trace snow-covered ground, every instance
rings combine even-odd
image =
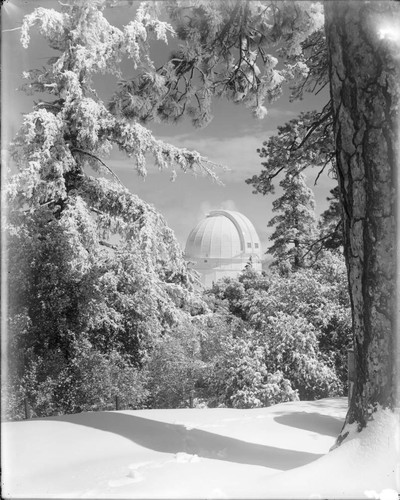
[[[353,434],[338,448],[327,454],[342,426],[348,402],[343,398],[306,402],[291,402],[267,408],[246,410],[224,409],[193,409],[125,411],[86,413],[2,424],[2,496],[8,498],[180,498],[379,498],[386,500],[396,500],[396,476],[398,472],[398,429],[394,415],[381,410],[365,432]]]

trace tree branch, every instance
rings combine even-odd
[[[100,215],[104,215],[104,212],[101,211],[93,207],[90,207],[90,210]]]
[[[319,178],[320,176],[324,171],[327,165],[331,162],[332,158],[332,156],[329,156],[328,160],[326,161],[321,169],[318,173],[316,178],[314,182],[314,186],[316,186]]]
[[[339,228],[342,223],[341,219],[335,227],[333,231],[326,235],[313,242],[309,247],[307,251],[302,257],[304,259],[311,251],[314,246],[323,241],[327,239],[333,235]],[[321,249],[317,252],[319,253]]]
[[[79,148],[72,148],[71,150],[72,154],[74,152],[78,152],[82,154],[86,155],[94,159],[95,159],[103,165],[113,176],[123,187],[123,184],[117,175],[103,162],[100,158],[93,154]]]
[[[104,240],[99,240],[99,244],[106,247],[110,248],[114,250],[116,250],[119,248],[116,246],[111,244]]]
[[[38,208],[41,208],[45,206],[49,205],[53,203],[56,203],[56,200],[53,199],[49,201],[39,204]],[[27,213],[32,211],[32,208],[27,209],[23,210],[23,213]]]
[[[284,167],[281,167],[273,174],[268,175],[268,181],[270,181],[280,174],[286,167],[287,166],[282,166]]]
[[[306,134],[300,144],[294,147],[294,142],[291,148],[291,151],[295,151],[301,148],[315,129],[325,121],[330,115],[331,117],[331,110],[330,110],[324,114],[321,118],[313,123],[309,128]]]

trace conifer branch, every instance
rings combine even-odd
[[[270,181],[279,175],[286,167],[287,166],[283,166],[281,167],[273,173],[268,176],[268,180]]]
[[[302,140],[299,145],[295,146],[294,142],[291,147],[291,151],[295,151],[301,149],[302,147],[316,128],[327,120],[331,115],[331,110],[330,110],[324,114],[321,118],[313,123],[308,129],[306,134]]]
[[[78,152],[82,154],[84,154],[95,159],[103,165],[113,176],[123,187],[123,184],[119,178],[100,158],[93,154],[79,148],[74,148],[70,150],[72,151],[70,152]]]
[[[309,246],[307,252],[302,256],[303,258],[304,259],[312,250],[314,246],[323,241],[334,235],[337,230],[339,229],[342,222],[341,220],[340,220],[335,227],[333,231],[332,231],[326,235],[320,238],[315,241],[310,245]],[[318,253],[320,252],[322,247],[316,252]]]

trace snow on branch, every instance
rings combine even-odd
[[[56,11],[52,9],[46,9],[42,7],[39,7],[30,14],[24,17],[23,23],[21,29],[21,35],[20,39],[23,47],[27,48],[30,42],[30,29],[35,26],[38,28],[40,34],[46,38],[51,48],[58,50],[64,50],[66,46],[68,35],[68,30],[67,15]]]
[[[103,15],[107,0],[88,2],[81,0],[72,0],[62,7],[62,12],[40,8],[25,17],[21,37],[22,44],[27,48],[30,28],[36,27],[52,48],[60,50],[62,55],[49,60],[44,68],[27,71],[23,75],[28,81],[24,88],[28,93],[45,92],[52,94],[55,99],[50,105],[37,104],[32,112],[28,114],[14,144],[14,155],[22,171],[27,163],[36,173],[23,181],[28,185],[30,193],[43,191],[40,200],[45,202],[48,190],[43,183],[56,183],[51,190],[53,198],[57,191],[64,198],[69,188],[65,188],[65,176],[73,172],[83,172],[76,152],[87,157],[89,165],[96,170],[101,164],[120,182],[101,157],[109,152],[114,144],[135,159],[136,169],[142,177],[146,175],[146,156],[153,156],[156,166],[161,169],[172,167],[172,178],[176,176],[176,167],[184,171],[201,172],[218,181],[215,171],[216,165],[197,152],[172,146],[156,139],[150,131],[138,123],[138,117],[128,120],[114,111],[112,106],[108,108],[95,92],[91,78],[92,74],[108,72],[120,76],[122,57],[128,56],[134,66],[149,75],[154,74],[154,67],[149,54],[151,37],[167,42],[167,34],[174,35],[174,31],[169,24],[158,19],[158,6],[144,2],[137,10],[134,19],[122,31],[111,25]],[[164,79],[156,75],[154,83],[159,86],[164,83]]]
[[[154,207],[148,204],[122,186],[109,183],[104,179],[86,176],[82,181],[77,194],[81,197],[92,212],[96,213],[96,220],[103,240],[107,240],[113,233],[121,236],[125,246],[139,246],[143,251],[149,270],[159,266],[167,268],[174,267],[183,272],[182,251],[174,236],[173,232],[167,225],[162,215],[157,212]]]
[[[177,166],[185,172],[192,171],[195,173],[202,172],[209,176],[216,182],[220,182],[215,172],[215,168],[222,166],[215,163],[200,155],[198,152],[176,147],[154,138],[153,134],[148,129],[137,123],[130,123],[117,121],[115,126],[111,132],[111,140],[117,144],[121,150],[125,151],[130,157],[133,156],[136,162],[136,168],[141,176],[147,175],[146,162],[146,155],[150,153],[153,157],[158,168],[164,169],[170,166]]]

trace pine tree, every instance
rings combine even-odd
[[[274,258],[271,265],[282,267],[288,267],[295,270],[306,265],[305,254],[316,233],[316,220],[314,212],[315,203],[312,191],[306,186],[305,177],[302,173],[292,172],[288,172],[280,183],[283,190],[283,194],[273,202],[273,211],[281,213],[274,216],[267,225],[271,227],[275,226],[275,230],[269,238],[274,244],[268,249],[268,253],[272,254]]]
[[[341,248],[343,244],[342,210],[339,197],[339,185],[329,191],[332,196],[326,197],[329,204],[328,208],[322,213],[319,222],[319,240],[322,248],[332,249],[333,250]]]
[[[367,426],[372,414],[379,406],[394,409],[399,403],[398,342],[398,280],[396,271],[399,261],[398,246],[398,186],[395,182],[399,159],[399,93],[400,70],[398,62],[398,32],[400,24],[400,5],[396,2],[340,2],[337,7],[328,2],[325,7],[331,98],[332,96],[337,169],[344,220],[344,247],[349,276],[349,284],[352,307],[355,357],[356,362],[355,385],[346,423],[358,422],[359,428]],[[339,441],[348,435],[345,429]]]
[[[336,178],[335,169],[336,165],[332,122],[331,103],[329,102],[321,111],[303,112],[297,117],[278,127],[278,133],[270,137],[257,151],[262,160],[262,172],[247,179],[246,183],[252,185],[254,194],[260,193],[264,195],[275,194],[275,182],[279,175],[283,175],[287,171],[298,171],[302,172],[313,167],[319,170],[315,177],[316,184],[320,176],[326,171],[331,177]]]

